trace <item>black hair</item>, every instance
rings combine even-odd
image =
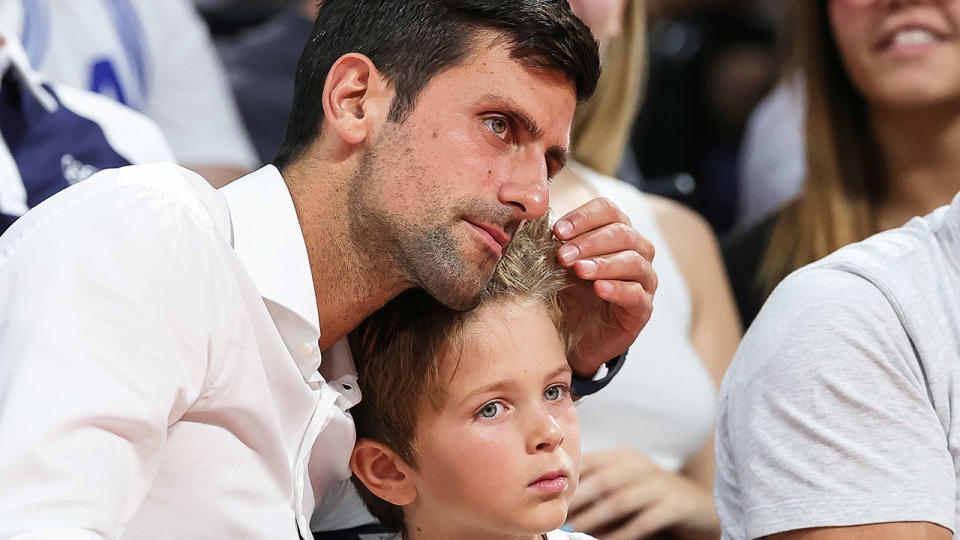
[[[575,84],[578,102],[583,102],[594,94],[600,71],[598,46],[588,27],[573,14],[566,0],[323,0],[311,35],[298,62],[292,108],[283,143],[273,162],[279,169],[299,158],[318,136],[324,115],[321,98],[328,72],[341,56],[353,52],[366,55],[393,86],[395,95],[389,115],[391,121],[402,122],[414,107],[419,93],[434,76],[463,62],[472,51],[478,32],[488,29],[503,35],[511,49],[511,56],[526,66],[562,72]]]

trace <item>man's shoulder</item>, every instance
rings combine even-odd
[[[54,238],[64,241],[80,240],[95,234],[111,234],[121,228],[153,229],[159,237],[165,235],[174,241],[176,237],[191,233],[190,228],[229,240],[231,228],[228,209],[222,195],[196,173],[170,163],[156,163],[103,170],[87,179],[57,193],[30,210],[14,223],[0,238],[0,259],[8,257],[26,243]]]

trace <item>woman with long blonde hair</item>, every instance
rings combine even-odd
[[[630,217],[633,226],[653,242],[658,252],[653,264],[660,277],[655,311],[645,330],[630,349],[628,360],[614,381],[602,391],[579,404],[584,455],[580,486],[571,505],[570,526],[605,539],[637,539],[665,532],[680,538],[719,538],[720,529],[712,499],[713,479],[713,436],[716,390],[740,337],[740,326],[712,231],[703,218],[675,202],[642,193],[629,184],[611,177],[619,166],[642,93],[645,53],[643,0],[571,0],[571,7],[589,25],[601,44],[603,72],[596,96],[577,110],[572,131],[573,163],[556,177],[551,187],[552,215],[559,215],[598,195],[612,200]]]

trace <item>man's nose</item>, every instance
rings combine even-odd
[[[529,220],[538,218],[547,212],[549,201],[549,186],[546,165],[542,159],[537,163],[529,163],[514,169],[510,175],[501,182],[498,195],[500,202],[506,205],[513,206],[518,212],[517,218]]]
[[[532,422],[528,447],[528,451],[531,453],[552,451],[562,444],[564,437],[564,431],[554,416],[548,411],[544,410],[540,410],[536,412]]]

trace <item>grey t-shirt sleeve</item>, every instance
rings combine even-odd
[[[815,267],[793,274],[775,291],[742,342],[721,390],[718,426],[716,499],[726,538],[757,538],[768,534],[804,528],[907,521],[928,521],[954,530],[956,477],[943,426],[932,407],[922,366],[893,306],[877,287],[860,276],[841,270]]]

